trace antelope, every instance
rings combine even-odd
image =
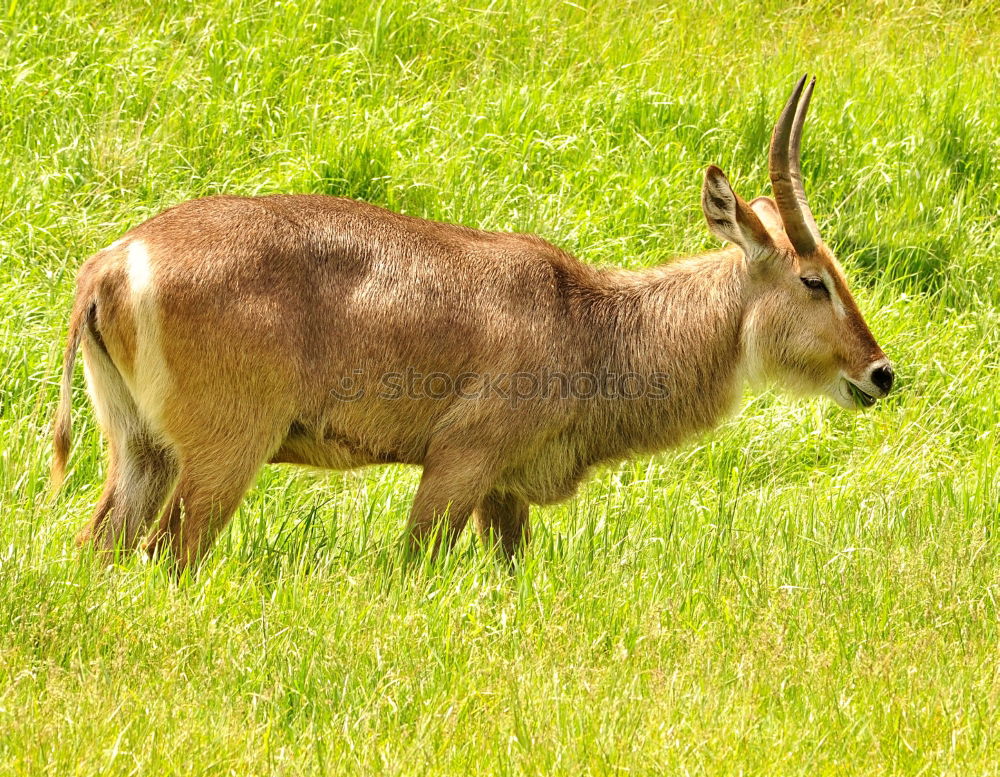
[[[636,271],[589,266],[536,236],[484,231],[407,216],[360,202],[320,195],[214,196],[180,203],[137,226],[83,263],[78,275],[54,429],[53,483],[62,483],[71,442],[71,391],[76,351],[82,346],[86,382],[109,453],[106,483],[92,516],[76,538],[105,552],[120,548],[167,553],[181,570],[197,562],[231,518],[262,465],[271,462],[340,469],[387,463],[421,465],[423,470],[408,519],[408,541],[417,548],[450,546],[473,515],[480,534],[502,556],[513,560],[530,536],[528,507],[568,499],[593,466],[668,448],[716,425],[735,406],[745,383],[771,382],[797,393],[825,393],[845,408],[869,407],[893,386],[893,372],[848,289],[843,270],[822,239],[805,197],[800,168],[801,133],[815,82],[802,76],[771,134],[768,168],[774,196],[743,201],[717,166],[706,169],[700,203],[710,231],[729,247]],[[564,387],[578,376],[633,376],[646,386],[640,391],[533,390]],[[398,390],[406,375],[434,376],[421,390]]]

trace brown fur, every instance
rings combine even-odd
[[[510,557],[529,535],[528,506],[567,499],[593,465],[671,446],[714,426],[735,403],[745,376],[772,378],[799,390],[823,390],[844,374],[860,385],[869,364],[883,357],[850,296],[841,270],[826,248],[799,257],[775,222],[774,204],[762,198],[750,206],[732,192],[720,171],[709,169],[703,203],[711,228],[736,246],[637,272],[595,269],[537,237],[486,232],[404,216],[368,204],[322,196],[215,197],[183,203],[142,224],[82,266],[70,327],[55,438],[54,475],[62,475],[69,446],[69,391],[75,350],[82,340],[90,387],[111,449],[108,481],[92,520],[80,535],[107,549],[119,542],[131,547],[148,531],[150,551],[169,545],[181,566],[197,560],[232,515],[262,463],[287,462],[338,469],[391,462],[422,465],[424,473],[411,510],[410,533],[417,544],[439,529],[451,543],[474,512],[479,530]],[[515,403],[501,397],[380,397],[383,376],[410,370],[451,376],[469,390],[493,375],[661,374],[665,396],[632,398],[526,397]],[[801,285],[801,272],[829,272],[844,303],[844,317]],[[348,401],[333,394],[348,378],[363,396]]]

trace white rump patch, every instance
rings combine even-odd
[[[127,270],[131,292],[134,298],[138,295],[142,295],[152,286],[153,272],[148,252],[143,241],[134,241],[127,247]]]
[[[166,397],[171,388],[172,382],[165,360],[161,339],[161,316],[156,294],[155,271],[146,244],[140,240],[133,240],[127,247],[126,265],[136,330],[136,349],[133,375],[126,378],[141,413],[153,429],[163,431],[163,411]]]

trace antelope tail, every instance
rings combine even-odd
[[[59,402],[53,425],[53,457],[50,476],[52,492],[57,491],[64,479],[71,445],[72,431],[71,411],[72,405],[72,385],[76,355],[80,345],[92,301],[83,294],[78,294],[71,314],[68,337],[63,359],[63,369]]]

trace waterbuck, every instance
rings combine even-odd
[[[71,385],[76,351],[82,345],[87,383],[109,450],[108,477],[94,514],[77,538],[106,550],[121,546],[170,550],[180,568],[197,561],[228,521],[264,463],[283,462],[337,469],[392,462],[424,467],[409,518],[410,543],[452,542],[472,515],[490,544],[512,557],[529,537],[528,507],[568,498],[593,465],[666,448],[717,424],[738,398],[745,380],[774,382],[797,392],[825,392],[845,407],[868,406],[891,390],[894,373],[849,292],[842,269],[822,240],[805,198],[799,164],[801,133],[814,82],[799,80],[773,131],[768,162],[774,197],[743,201],[717,166],[706,169],[701,203],[710,231],[730,247],[643,270],[597,269],[534,236],[488,232],[401,215],[369,204],[325,196],[208,197],[179,204],[141,224],[85,262],[78,275],[55,425],[53,477],[58,484],[64,475],[70,442]]]

